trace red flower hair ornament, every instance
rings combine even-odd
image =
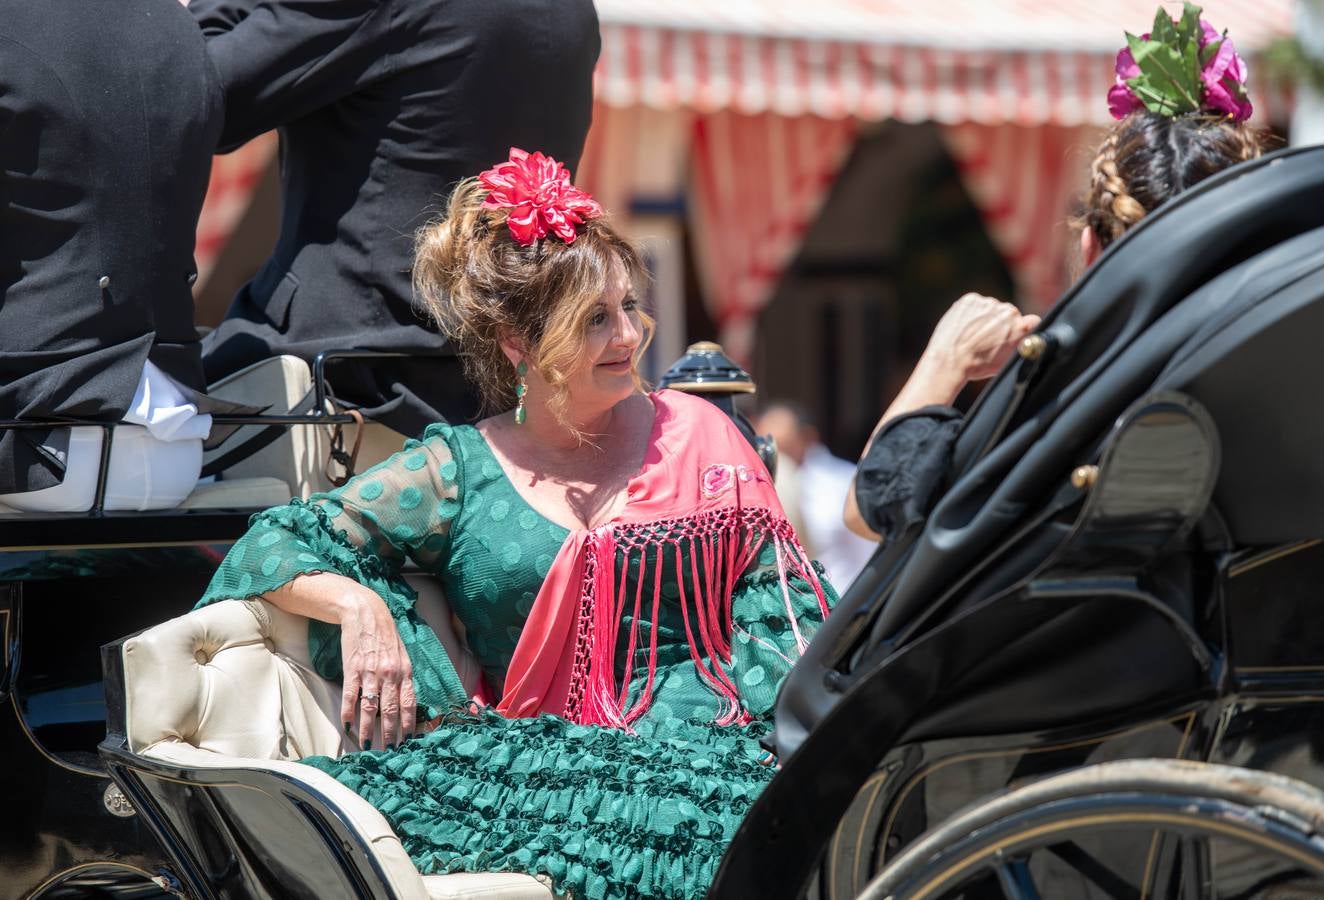
[[[483,204],[483,209],[508,209],[508,227],[515,240],[522,246],[530,246],[550,232],[569,245],[577,237],[576,226],[604,214],[601,207],[589,194],[572,186],[569,171],[559,162],[538,152],[531,153],[511,147],[509,159],[478,175],[479,183],[490,192]]]

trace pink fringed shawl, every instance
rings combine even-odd
[[[620,515],[593,529],[572,532],[561,548],[534,603],[515,650],[497,711],[510,718],[552,713],[578,723],[627,728],[649,708],[657,662],[657,616],[662,597],[662,560],[676,566],[681,608],[692,659],[700,678],[723,700],[718,725],[749,722],[730,677],[733,589],[766,540],[773,544],[788,619],[800,651],[807,643],[796,622],[788,579],[799,578],[813,587],[823,616],[829,611],[823,588],[787,520],[764,465],[726,415],[705,400],[670,390],[652,394],[656,414],[643,466],[627,485],[627,501]],[[634,699],[628,696],[641,621],[650,621],[649,671],[643,690]],[[615,654],[627,611],[631,617],[624,678],[616,679]],[[629,557],[643,555],[633,592],[626,577]],[[678,551],[663,557],[666,545]]]

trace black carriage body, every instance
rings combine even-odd
[[[162,896],[152,880],[171,864],[145,823],[112,780],[97,750],[107,733],[100,646],[190,610],[222,557],[247,524],[247,512],[191,512],[109,513],[99,517],[26,517],[0,520],[0,632],[4,636],[0,699],[0,791],[6,814],[0,818],[0,897]]]
[[[830,897],[853,897],[908,844],[959,809],[1048,773],[1108,760],[1156,757],[1224,763],[1287,775],[1324,788],[1320,727],[1324,722],[1324,543],[1324,419],[1315,410],[1324,361],[1316,346],[1324,332],[1324,149],[1291,150],[1233,169],[1177,198],[1114,245],[1046,319],[1039,339],[987,389],[958,438],[950,486],[926,520],[879,551],[814,640],[781,694],[774,738],[783,768],[742,825],[709,896],[799,897],[813,885]],[[1182,896],[1175,849],[1155,839],[1144,846],[1106,845],[1075,861],[1048,897]],[[1153,414],[1152,424],[1203,421],[1207,442],[1152,427],[1128,459],[1109,458],[1131,417]],[[1211,873],[1209,879],[1247,884],[1276,873]],[[1110,479],[1113,513],[1093,500]]]
[[[786,850],[818,884],[824,898],[856,897],[876,874],[919,836],[966,807],[1046,775],[1111,760],[1165,758],[1221,763],[1281,774],[1324,788],[1324,617],[1310,614],[1324,593],[1324,543],[1310,541],[1236,557],[1222,574],[1203,633],[1214,663],[1206,673],[1190,663],[1190,653],[1162,615],[1109,595],[1067,605],[1058,597],[1022,597],[1010,622],[996,604],[971,612],[960,634],[915,649],[891,676],[918,692],[934,672],[941,673],[930,705],[936,714],[915,723],[848,789],[849,807],[835,819],[815,822],[816,798],[831,793],[836,772],[823,756],[800,773],[788,765],[778,779],[801,777],[798,818],[763,824],[769,836],[778,825],[791,832]],[[1172,892],[1173,847],[1123,837],[1090,851],[1120,885],[1108,894],[1071,866],[1040,887],[1046,897],[1182,897]],[[799,889],[783,889],[756,878],[717,887],[716,896],[800,896]],[[864,743],[886,731],[870,729],[886,717],[851,722],[852,742]],[[886,694],[878,708],[903,716],[909,699],[904,692]],[[816,826],[827,835],[819,845],[793,829]],[[756,858],[760,868],[774,864],[778,857],[764,848]],[[957,677],[952,660],[978,661]],[[989,647],[970,640],[975,633],[990,633]]]

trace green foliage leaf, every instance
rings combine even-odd
[[[1180,82],[1184,90],[1193,98],[1193,102],[1198,106],[1201,96],[1200,69],[1198,40],[1194,37],[1179,46],[1179,59],[1177,73],[1180,77]]]
[[[1183,41],[1189,40],[1197,46],[1202,33],[1200,25],[1200,17],[1203,9],[1186,0],[1183,6],[1183,13],[1177,31]]]
[[[1126,81],[1149,111],[1169,116],[1199,109],[1200,88],[1195,46],[1180,47],[1175,44],[1154,39],[1144,40],[1128,34],[1128,44],[1141,74]]]
[[[1150,39],[1156,42],[1176,44],[1178,39],[1177,31],[1171,18],[1164,8],[1160,7],[1156,12],[1151,31]]]
[[[1156,11],[1152,31],[1148,38],[1139,38],[1127,32],[1127,42],[1140,74],[1128,80],[1127,84],[1149,111],[1170,116],[1199,109],[1202,92],[1200,77],[1202,54],[1198,44],[1203,32],[1200,24],[1201,8],[1186,0],[1180,21],[1174,21],[1163,7]]]

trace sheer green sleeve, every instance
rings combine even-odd
[[[460,457],[452,451],[450,426],[429,427],[423,441],[407,441],[403,450],[334,491],[255,514],[246,533],[231,547],[197,606],[227,599],[248,599],[271,591],[306,573],[331,572],[347,576],[374,590],[389,607],[412,662],[417,699],[431,717],[467,700],[454,667],[438,637],[414,611],[415,592],[401,576],[401,565],[409,558],[426,570],[438,571],[449,551],[450,526],[461,508]],[[310,650],[315,668],[324,677],[337,680],[342,675],[339,626],[313,621],[309,628]]]
[[[798,640],[808,641],[824,621],[818,596],[813,586],[801,578],[789,575],[783,588],[773,542],[766,541],[756,559],[737,582],[732,594],[732,655],[729,673],[740,694],[742,706],[757,720],[771,715],[781,683],[800,655]],[[813,563],[830,609],[837,602],[837,594],[827,580],[822,567]]]

